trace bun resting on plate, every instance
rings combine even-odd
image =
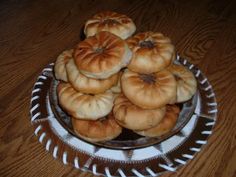
[[[73,49],[69,49],[71,50],[66,50],[61,53],[57,58],[56,63],[55,61],[54,71],[56,79],[61,80],[65,82],[69,81],[68,80],[65,66],[67,62],[71,59],[72,59],[72,57]]]
[[[67,83],[59,83],[58,87],[57,88],[58,98],[60,106],[69,114],[75,118],[78,118],[88,120],[96,120],[107,115],[111,112],[113,105],[114,98],[114,94],[109,90],[103,93],[99,94],[85,94],[81,92],[76,91],[72,86],[71,84]]]
[[[158,124],[152,128],[146,130],[140,131],[135,131],[135,133],[136,133],[143,136],[152,137],[156,137],[161,136],[169,132],[175,127],[179,114],[180,110],[178,106],[174,105],[167,105],[166,108],[166,113],[164,117],[159,124]]]
[[[151,109],[160,108],[171,102],[176,96],[176,81],[174,77],[169,71],[165,70],[160,71],[160,72],[149,74],[141,74],[133,72],[134,71],[125,70],[123,76],[122,74],[121,83],[122,90],[125,96],[134,104],[145,109]]]
[[[137,106],[132,103],[122,94],[120,94],[115,100],[114,104],[113,113],[117,122],[123,127],[133,130],[141,130],[148,129],[157,125],[163,118],[165,114],[165,107],[153,109],[144,109]]]
[[[176,102],[179,103],[184,102],[190,99],[196,93],[197,87],[197,83],[195,78],[192,72],[188,70],[188,69],[181,65],[178,65],[174,64],[170,66],[169,65],[168,70],[174,75],[177,82],[177,93]]]
[[[72,125],[75,132],[78,136],[90,142],[95,142],[112,140],[113,139],[120,135],[122,131],[122,127],[117,124],[111,112],[110,114],[100,119],[96,120],[85,120],[74,118],[72,116]]]
[[[103,11],[105,12],[101,12],[95,15],[87,21],[84,28],[84,32],[87,37],[92,36],[101,31],[107,31],[112,33],[122,38],[123,39],[125,39],[132,35],[135,32],[136,28],[136,27],[132,19],[125,15],[114,12],[108,11]]]
[[[118,80],[119,74],[115,74],[106,79],[96,79],[87,77],[80,73],[80,72],[76,66],[73,59],[66,64],[66,68],[68,79],[69,81],[76,90],[81,92],[86,93],[95,94],[102,93],[109,89],[113,86],[117,84]]]
[[[129,46],[133,53],[131,61],[128,66],[129,69],[135,72],[146,74],[148,74],[160,71],[166,68],[175,58],[175,49],[173,44],[172,46],[171,40],[167,37],[160,33],[148,32],[143,32],[145,33],[140,33],[126,40]]]
[[[119,72],[121,68],[127,66],[130,61],[132,54],[125,41],[113,34],[108,32],[102,31],[104,32],[100,32],[94,36],[86,38],[86,39],[78,44],[76,48],[74,53],[74,57],[75,63],[81,73],[88,77],[99,79],[105,79]]]

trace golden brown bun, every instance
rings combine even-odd
[[[69,83],[59,83],[58,87],[57,88],[59,104],[67,113],[76,118],[96,120],[107,115],[111,112],[113,105],[114,98],[114,94],[110,91],[109,90],[103,93],[99,94],[91,95],[93,94],[85,94],[81,92],[76,91]]]
[[[160,33],[148,32],[143,32],[145,33],[140,33],[126,40],[129,46],[133,53],[131,61],[128,66],[129,69],[135,72],[147,74],[157,72],[162,70],[168,66],[172,61],[175,56],[175,51],[174,47],[171,42],[171,40]]]
[[[93,36],[88,38],[78,44],[75,50],[74,55],[75,63],[82,74],[88,77],[100,79],[104,79],[109,77],[112,75],[117,73],[123,67],[127,66],[131,58],[132,54],[125,41],[109,32],[101,32]]]
[[[147,109],[151,109],[160,108],[171,102],[172,99],[176,97],[176,81],[174,77],[169,71],[165,70],[161,71],[157,73],[149,74],[140,74],[127,70],[126,69],[124,73],[122,76],[121,80],[121,84],[122,90],[125,96],[134,104],[140,107]]]
[[[113,139],[120,135],[122,131],[122,127],[117,124],[111,112],[109,115],[105,117],[98,120],[84,120],[73,118],[72,119],[72,125],[75,132],[78,136],[90,142],[95,142],[112,140]]]
[[[68,79],[69,81],[76,90],[84,93],[88,93],[95,94],[102,93],[109,89],[113,86],[117,84],[119,75],[117,74],[115,74],[106,79],[95,79],[87,77],[80,73],[73,60],[71,60],[66,64],[66,68]]]
[[[54,70],[56,79],[61,80],[67,82],[68,80],[65,66],[67,62],[71,59],[72,59],[72,57],[73,49],[69,49],[71,50],[66,50],[61,53],[58,57],[55,63]]]
[[[135,24],[133,23],[132,19],[131,19],[125,15],[116,13],[117,12],[106,11],[97,14],[87,21],[85,25],[84,32],[87,37],[92,36],[101,31],[107,31],[112,33],[122,38],[123,39],[125,39],[132,35],[135,32],[136,28]]]
[[[146,130],[140,131],[134,131],[138,134],[144,136],[152,137],[156,137],[161,136],[169,132],[175,127],[179,114],[180,110],[178,106],[174,105],[167,105],[166,108],[166,113],[164,117],[161,122],[154,127]]]
[[[115,100],[114,104],[113,113],[117,122],[122,126],[129,129],[134,130],[141,130],[148,129],[155,126],[161,121],[165,114],[165,107],[154,109],[144,109],[137,106],[132,103],[122,94],[120,94]]]
[[[174,64],[170,66],[169,65],[168,70],[175,76],[177,83],[177,97],[176,101],[177,103],[184,102],[190,99],[196,93],[197,87],[197,83],[195,78],[192,72],[188,70],[188,69],[181,65],[178,65]]]

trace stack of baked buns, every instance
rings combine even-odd
[[[63,110],[71,116],[71,120],[74,131],[79,137],[91,142],[105,141],[114,139],[121,134],[123,128],[129,129],[138,134],[143,136],[156,137],[160,136],[172,130],[177,121],[180,110],[176,103],[182,103],[190,99],[195,94],[197,85],[194,77],[191,72],[181,65],[174,64],[175,56],[175,49],[170,39],[160,33],[152,32],[144,32],[131,36],[136,32],[136,27],[133,21],[125,15],[107,11],[95,15],[85,23],[84,31],[86,38],[82,41],[73,49],[65,51],[58,56],[54,69],[56,79],[60,80],[57,89],[59,104]]]

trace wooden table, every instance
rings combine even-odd
[[[95,0],[79,1],[74,0],[62,1],[53,0],[49,1],[34,1],[25,0],[21,1],[0,1],[0,114],[0,176],[48,176],[52,177],[67,176],[92,176],[94,175],[64,165],[59,161],[54,159],[51,154],[47,153],[44,148],[33,134],[33,130],[30,120],[29,112],[31,92],[34,83],[38,75],[47,64],[55,61],[56,57],[65,49],[71,48],[79,41],[82,27],[87,19],[97,12],[104,10],[111,10],[126,14],[132,18],[137,26],[137,32],[152,30],[161,32],[170,37],[175,45],[179,54],[198,66],[205,74],[213,86],[218,103],[218,120],[213,134],[210,138],[208,144],[203,149],[190,163],[173,173],[165,173],[165,177],[179,176],[210,177],[231,177],[236,176],[236,149],[235,134],[236,94],[236,16],[235,10],[236,0],[208,0],[198,1],[176,0],[143,1],[125,0],[99,1]]]

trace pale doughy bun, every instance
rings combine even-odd
[[[143,136],[152,137],[156,137],[161,136],[171,131],[175,126],[179,115],[180,109],[175,105],[167,105],[166,108],[166,113],[164,117],[161,122],[154,127],[146,130],[140,131],[134,131],[138,134]]]
[[[102,93],[109,89],[118,83],[118,79],[119,75],[117,74],[115,74],[106,79],[95,79],[87,77],[80,73],[73,60],[73,59],[66,64],[66,68],[68,79],[69,81],[76,90],[84,93],[88,93],[95,94]]]
[[[164,69],[169,65],[170,65],[173,60],[175,56],[175,49],[171,42],[171,40],[167,37],[160,33],[148,32],[143,32],[145,33],[140,33],[126,40],[129,46],[133,53],[133,55],[131,61],[128,66],[129,69],[135,72],[147,74],[156,72],[160,71]]]
[[[127,70],[126,69],[123,75],[122,74],[121,82],[122,90],[125,96],[134,104],[138,106],[146,109],[150,109],[159,108],[164,106],[169,103],[172,99],[176,97],[176,81],[174,77],[169,71],[165,70],[163,70],[157,73],[149,74],[140,74]]]
[[[87,37],[92,36],[101,31],[107,31],[112,33],[122,38],[123,39],[125,39],[132,35],[135,32],[136,28],[135,24],[134,23],[131,18],[130,18],[125,15],[116,13],[117,12],[106,11],[97,14],[87,21],[85,25],[84,32]]]
[[[58,87],[57,88],[58,98],[60,106],[69,114],[74,117],[77,118],[89,120],[96,120],[107,115],[111,112],[113,105],[114,98],[114,94],[110,91],[109,90],[103,93],[99,94],[92,95],[90,94],[85,94],[81,92],[76,91],[69,83],[59,83]]]
[[[130,61],[132,54],[125,41],[109,32],[100,32],[94,36],[90,37],[79,43],[75,50],[74,55],[75,62],[77,66],[81,73],[88,77],[100,79],[104,79],[109,77],[112,75],[117,73],[122,68],[128,65]]]
[[[78,136],[90,142],[95,142],[112,140],[113,139],[120,135],[122,131],[122,127],[117,124],[111,112],[109,115],[98,120],[85,120],[74,118],[72,118],[72,125],[75,132]]]
[[[192,72],[188,70],[188,69],[181,65],[178,65],[174,64],[167,68],[175,77],[177,82],[177,97],[176,102],[179,103],[184,102],[190,99],[196,93],[197,87],[197,83],[195,78]]]
[[[61,80],[67,82],[68,80],[65,66],[67,62],[71,59],[72,59],[72,57],[73,49],[69,49],[71,50],[66,50],[61,53],[57,58],[56,63],[55,61],[54,71],[56,79]]]
[[[120,94],[115,100],[114,104],[113,113],[117,122],[123,127],[133,130],[143,130],[151,128],[157,125],[163,118],[166,112],[165,107],[154,109],[144,109],[137,106],[132,103],[122,94]]]

